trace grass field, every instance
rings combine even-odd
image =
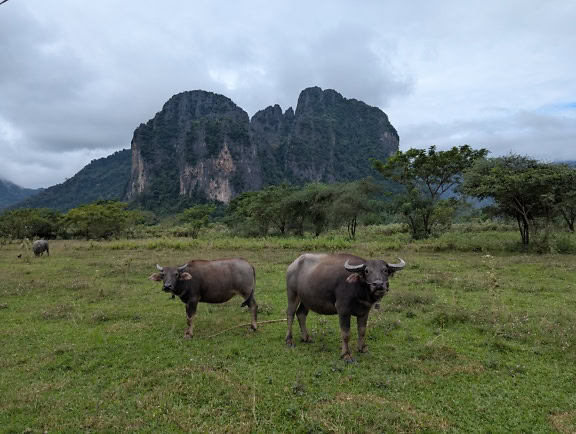
[[[37,258],[16,244],[1,245],[0,320],[0,432],[158,431],[203,432],[465,432],[576,432],[576,255],[543,255],[491,252],[481,248],[459,248],[457,238],[410,244],[400,236],[383,236],[377,241],[311,240],[163,240],[96,242],[52,241],[50,257]],[[409,265],[391,281],[391,292],[371,314],[367,334],[368,354],[355,354],[357,362],[349,365],[339,360],[339,332],[336,317],[308,315],[313,344],[298,343],[299,331],[295,325],[296,348],[284,347],[285,322],[264,324],[254,334],[248,327],[232,329],[215,337],[208,336],[250,320],[238,297],[223,305],[199,305],[194,339],[184,341],[185,319],[184,305],[161,291],[160,284],[146,278],[155,271],[155,264],[176,265],[193,258],[245,257],[257,270],[256,296],[262,321],[284,318],[286,305],[284,282],[286,266],[300,254],[309,250],[350,253],[393,261],[400,255]],[[460,236],[484,246],[501,241],[502,234],[483,233]],[[352,341],[356,341],[355,320]]]

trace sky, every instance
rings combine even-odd
[[[513,152],[548,161],[576,160],[576,0],[485,0],[481,2],[448,0],[429,1],[345,0],[234,0],[94,1],[62,0],[10,0],[0,6],[0,177],[27,188],[47,187],[65,181],[92,160],[129,147],[135,128],[155,115],[172,95],[197,88],[226,95],[251,115],[272,104],[294,108],[300,91],[311,86],[334,89],[345,97],[358,99],[383,110],[400,134],[400,149],[436,147],[443,149],[462,144],[488,149],[493,157]]]

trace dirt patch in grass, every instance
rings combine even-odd
[[[71,319],[74,311],[74,307],[70,305],[64,304],[60,304],[62,305],[57,305],[49,308],[41,312],[41,317],[45,320],[52,320]]]
[[[402,312],[416,308],[425,309],[426,307],[435,303],[435,297],[431,295],[408,292],[398,292],[382,300],[382,310],[389,312]]]
[[[347,432],[399,432],[438,431],[446,430],[450,427],[446,421],[432,415],[424,413],[412,407],[409,403],[391,400],[371,394],[339,394],[333,399],[320,403],[303,415],[312,426],[308,427],[310,431]]]
[[[576,432],[576,411],[570,411],[562,413],[553,415],[550,416],[550,420],[555,429],[562,433],[570,434]]]

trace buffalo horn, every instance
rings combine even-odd
[[[345,269],[350,272],[359,272],[364,270],[366,266],[366,264],[352,265],[349,264],[349,260],[348,259],[344,265]]]
[[[163,272],[163,267],[159,266],[161,265],[156,264],[157,269],[161,272]]]
[[[388,268],[394,269],[394,270],[398,271],[403,269],[406,265],[405,261],[400,258],[398,258],[400,262],[396,264],[388,264]]]
[[[179,267],[178,268],[179,271],[181,272],[185,270],[188,265],[189,264],[185,264]]]

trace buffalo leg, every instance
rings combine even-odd
[[[341,358],[347,361],[353,361],[350,352],[349,348],[350,332],[350,324],[351,314],[345,314],[339,313],[339,322],[341,333],[342,342],[341,345]]]
[[[293,346],[292,331],[292,327],[294,318],[299,302],[298,296],[294,293],[288,292],[288,297],[287,320],[287,331],[285,341],[288,346]]]
[[[361,316],[357,317],[358,337],[358,351],[363,353],[367,351],[367,349],[365,343],[365,336],[368,318],[368,313],[363,316]]]
[[[251,312],[251,316],[252,318],[251,323],[251,327],[254,332],[257,328],[257,312],[258,306],[256,302],[253,297],[250,300],[249,304],[249,308]]]
[[[191,338],[193,334],[194,319],[196,314],[197,304],[197,302],[189,302],[186,306],[187,321],[188,327],[185,333],[185,338]]]
[[[301,331],[301,340],[304,342],[311,342],[307,329],[306,325],[306,321],[309,309],[305,307],[301,302],[296,312],[296,314],[299,324]]]

